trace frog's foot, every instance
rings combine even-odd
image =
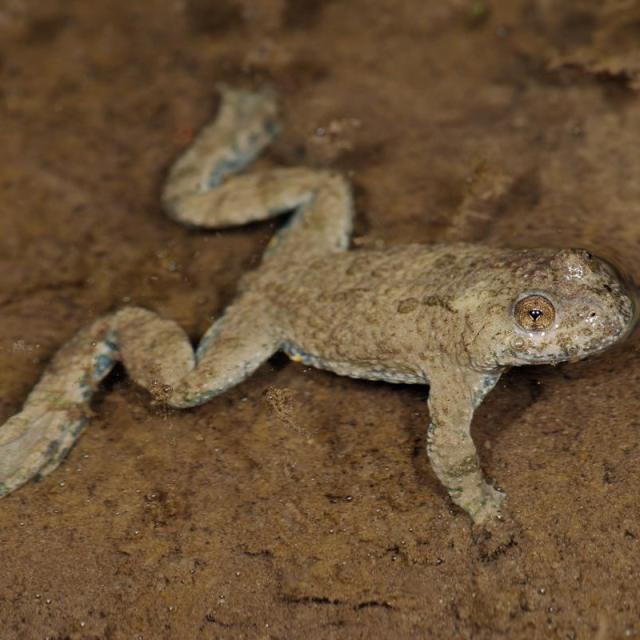
[[[5,423],[0,431],[0,497],[4,496],[31,479],[43,476],[58,465],[66,455],[87,422],[87,417],[80,411],[71,409],[46,412],[36,416],[31,411],[24,411],[12,417]]]
[[[304,256],[347,248],[352,227],[353,207],[350,187],[342,176],[325,171],[303,168],[275,168],[236,175],[247,167],[276,134],[277,107],[275,97],[271,91],[250,92],[221,87],[222,102],[216,119],[201,130],[193,142],[176,161],[170,170],[162,196],[164,208],[171,217],[186,224],[206,228],[223,228],[271,218],[287,212],[296,212],[290,222],[274,237],[265,254],[267,261],[277,254],[287,261],[295,255]]]
[[[0,497],[4,496],[31,479],[43,476],[56,467],[71,448],[87,423],[89,414],[87,402],[98,383],[113,367],[115,349],[111,318],[106,317],[98,320],[90,327],[82,331],[58,352],[40,381],[28,397],[21,412],[13,416],[0,427]]]
[[[519,523],[499,504],[496,509],[485,514],[481,514],[479,519],[474,519],[472,530],[472,537],[481,561],[491,561],[506,553],[511,553],[511,550],[517,547],[523,535],[523,530]],[[504,498],[504,494],[500,495]]]
[[[521,532],[517,524],[503,511],[503,507],[506,495],[484,481],[478,472],[459,478],[457,486],[448,490],[453,501],[470,515],[473,521],[472,535],[480,557],[484,561],[493,560],[518,544]],[[460,480],[464,489],[461,491]]]
[[[460,480],[470,485],[464,490],[460,490],[459,485],[448,490],[453,501],[470,515],[474,523],[480,525],[489,524],[502,519],[501,507],[507,495],[496,489],[482,480],[478,480],[476,474],[470,474]]]
[[[225,314],[205,335],[195,353],[187,336],[177,324],[159,317],[151,311],[131,307],[101,318],[77,335],[57,353],[48,369],[27,399],[22,410],[0,427],[0,497],[9,493],[31,479],[44,476],[57,467],[73,445],[88,421],[90,399],[100,382],[118,361],[122,362],[134,380],[164,402],[175,407],[196,406],[240,382],[249,375],[278,348],[279,340],[267,310],[247,294],[228,308]]]

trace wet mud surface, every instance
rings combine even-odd
[[[236,281],[255,264],[275,225],[265,224],[218,234],[183,228],[162,216],[158,194],[168,165],[217,107],[216,82],[251,86],[270,81],[282,96],[286,130],[263,162],[338,168],[352,177],[358,199],[357,245],[466,240],[509,246],[586,246],[619,262],[640,277],[640,102],[640,7],[632,2],[354,0],[349,2],[196,0],[86,3],[79,0],[2,0],[0,9],[0,420],[16,412],[57,347],[99,314],[133,301],[179,321],[196,341],[233,295]],[[175,411],[156,406],[119,371],[97,397],[91,424],[60,470],[0,501],[0,637],[4,639],[313,638],[640,638],[640,513],[637,488],[640,483],[640,352],[634,339],[590,361],[553,368],[526,368],[507,374],[477,413],[473,429],[487,474],[508,491],[508,513],[518,525],[510,542],[487,553],[463,513],[451,505],[425,460],[426,389],[346,380],[275,357],[243,385],[195,410]]]

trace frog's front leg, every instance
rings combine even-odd
[[[483,524],[500,515],[500,507],[505,495],[488,484],[483,477],[476,448],[471,437],[470,430],[474,410],[496,383],[503,371],[483,373],[463,369],[443,368],[430,373],[429,407],[431,422],[428,434],[428,452],[432,467],[454,502],[468,513],[477,524]]]

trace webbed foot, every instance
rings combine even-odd
[[[473,520],[474,524],[480,525],[502,520],[501,507],[507,495],[499,490],[484,482],[477,492],[471,495],[460,496],[460,500],[453,500],[466,511],[467,511]]]
[[[58,466],[74,443],[86,423],[86,415],[74,409],[70,410],[59,410],[35,415],[27,410],[13,416],[3,426],[0,436],[0,497],[4,496],[33,478],[42,477]]]

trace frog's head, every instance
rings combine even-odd
[[[627,336],[635,326],[635,287],[627,285],[615,268],[607,262],[582,249],[570,249],[557,252],[539,252],[521,253],[522,258],[512,264],[514,275],[509,287],[499,293],[499,304],[492,304],[489,326],[493,325],[492,337],[483,328],[477,336],[480,340],[494,343],[483,348],[492,353],[493,363],[502,366],[533,364],[554,364],[564,361],[578,360],[601,351]]]

